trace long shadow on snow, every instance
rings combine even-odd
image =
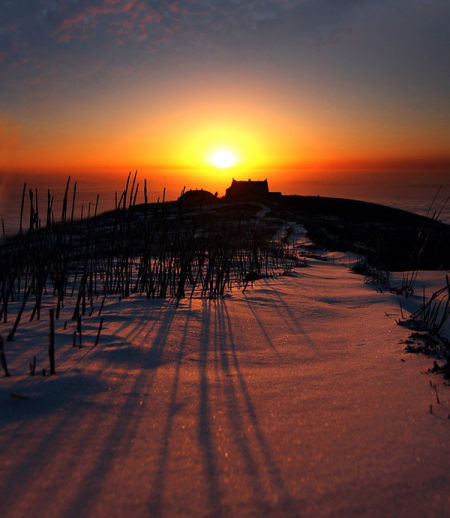
[[[37,417],[41,414],[51,413],[58,408],[77,405],[82,406],[89,404],[84,397],[100,393],[107,390],[107,385],[94,375],[88,375],[83,372],[83,368],[72,368],[60,377],[61,367],[64,372],[67,358],[62,359],[57,356],[56,363],[56,376],[43,378],[39,376],[25,380],[21,379],[9,388],[0,386],[0,409],[2,417],[0,424],[0,429],[11,421],[24,420]],[[160,359],[156,364],[153,349],[145,353],[129,344],[139,333],[142,326],[134,325],[123,339],[117,339],[117,332],[111,335],[102,332],[100,345],[96,347],[90,344],[81,350],[73,349],[70,343],[66,348],[70,351],[74,350],[77,354],[83,351],[81,355],[71,360],[74,366],[86,361],[86,356],[106,360],[108,364],[112,362],[123,363],[129,362],[131,367],[138,362],[140,367],[147,365],[149,369],[160,364]],[[18,400],[9,398],[10,392],[20,394],[25,393],[29,400]],[[155,318],[146,332],[148,335],[155,326],[159,318]],[[25,337],[22,341],[25,349],[28,343],[33,344],[32,338]],[[56,350],[57,354],[64,346],[57,344]],[[130,323],[126,322],[118,329],[125,329]],[[106,316],[105,328],[111,318]],[[163,308],[159,308],[161,314]]]
[[[248,305],[248,307],[260,329],[266,342],[276,354],[279,358],[281,356],[280,355],[276,347],[270,337],[263,322],[258,316],[251,302],[244,292],[244,296],[246,301]]]
[[[248,417],[249,416],[256,439],[257,446],[263,457],[271,482],[272,488],[278,495],[282,511],[285,516],[291,515],[300,516],[293,500],[284,484],[283,477],[260,424],[248,386],[244,376],[240,368],[232,326],[232,322],[225,302],[220,301],[219,305],[218,317],[223,321],[222,325],[226,332],[231,350],[231,356],[226,359],[222,354],[223,360],[223,368],[227,374],[230,369],[230,364],[234,367],[238,381],[237,388],[229,388],[229,392],[230,417],[233,417],[232,409],[233,399],[239,390],[241,394]],[[250,443],[249,438],[242,426],[242,422],[236,421],[236,414],[234,417],[234,423],[240,431],[236,436],[236,440],[240,441],[240,448],[243,454],[247,455],[245,459],[247,463],[247,469],[250,476],[256,465],[255,457],[251,456],[250,451]],[[257,484],[254,489],[255,491],[255,497],[259,495],[259,489]],[[231,377],[226,377],[231,380]]]
[[[162,515],[164,492],[166,484],[167,472],[170,455],[170,444],[173,426],[174,417],[178,409],[177,398],[179,386],[180,373],[186,342],[187,333],[190,322],[190,317],[189,312],[185,312],[185,322],[182,337],[179,346],[178,354],[176,360],[175,373],[170,393],[168,412],[164,425],[162,435],[162,442],[158,454],[158,462],[154,479],[152,486],[152,492],[150,497],[148,506],[152,516],[158,516]]]
[[[145,350],[140,347],[135,346],[130,343],[124,343],[120,341],[109,343],[104,349],[100,350],[95,353],[95,358],[103,360],[111,364],[115,364],[123,368],[132,369],[151,369],[156,368],[168,361],[163,360],[161,356],[161,352],[155,349]]]
[[[200,339],[200,350],[199,371],[200,378],[199,395],[199,407],[197,431],[199,448],[202,453],[205,479],[208,490],[208,501],[210,509],[214,516],[219,516],[223,515],[222,500],[223,491],[220,486],[220,479],[217,466],[217,448],[214,442],[213,433],[211,427],[212,417],[210,407],[208,372],[209,335],[211,322],[211,300],[205,300],[203,303],[202,325]]]
[[[74,393],[70,398],[74,412],[64,411],[61,417],[26,454],[23,459],[11,468],[7,478],[2,480],[2,487],[8,488],[8,498],[3,498],[0,502],[1,515],[7,514],[7,510],[15,505],[25,486],[29,487],[33,485],[33,481],[37,481],[53,461],[53,457],[41,453],[51,450],[54,444],[59,444],[62,437],[72,436],[71,454],[65,462],[75,469],[80,460],[80,451],[88,449],[89,440],[98,435],[98,422],[94,419],[90,427],[83,426],[83,431],[74,436],[74,432],[79,430],[78,424],[84,415],[88,416],[91,406],[84,400],[83,377],[73,376],[56,378],[42,378],[41,397],[48,393],[50,400],[66,404],[66,400],[62,401],[63,390],[56,394],[51,388],[61,383],[70,385]],[[98,464],[92,467],[89,473],[99,473],[88,477],[85,487],[80,489],[78,493],[88,495],[82,496],[74,503],[75,509],[69,509],[65,515],[79,516],[77,505],[81,506],[94,497],[102,480],[101,473],[106,472],[106,467],[113,458],[113,451],[117,443],[122,442],[127,431],[130,435],[133,431],[130,418],[137,410],[140,401],[134,395],[141,391],[149,371],[143,365],[142,373],[137,379],[123,404],[115,425],[105,442],[106,447],[100,456]],[[164,346],[174,315],[174,308],[165,308],[165,317],[162,321],[156,338],[151,348],[151,369],[155,359],[162,354]],[[16,430],[20,431],[26,423],[30,401],[13,400],[12,404],[18,403],[12,410],[14,416],[22,418],[17,421]],[[66,470],[61,466],[61,477],[55,477],[47,500],[51,501],[60,488],[66,486]],[[86,381],[86,390],[89,396],[105,390],[104,385]],[[134,325],[127,336],[135,336],[142,331],[142,325]],[[102,367],[101,378],[106,379],[107,373]],[[125,379],[129,374],[125,368],[121,377]],[[34,503],[30,497],[28,508],[32,510]],[[40,505],[42,495],[38,494],[36,505]],[[55,410],[55,404],[49,404],[46,408]],[[154,372],[149,381],[149,387],[153,381]],[[8,447],[14,447],[11,440]],[[156,324],[152,321],[151,329]],[[34,460],[30,466],[30,459]],[[94,374],[89,378],[95,378]]]
[[[28,400],[22,400],[9,397],[12,389],[0,388],[0,410],[3,425],[20,420],[25,421],[50,414],[59,409],[69,410],[73,408],[86,408],[91,407],[88,397],[107,390],[107,385],[93,374],[85,374],[82,370],[73,371],[69,376],[53,376],[45,378],[37,378],[37,383],[28,386],[26,396]]]
[[[8,448],[15,450],[15,441],[23,442],[22,433],[27,437],[26,445],[29,449],[21,459],[18,454],[15,465],[11,465],[7,476],[0,481],[5,492],[0,501],[0,515],[7,516],[8,510],[17,506],[18,499],[23,500],[23,488],[27,486],[29,495],[33,494],[30,489],[34,482],[38,481],[47,470],[47,465],[53,463],[53,455],[47,454],[67,436],[71,436],[78,427],[77,417],[79,411],[88,414],[92,407],[93,403],[86,401],[86,397],[105,391],[103,383],[95,379],[93,375],[89,376],[78,374],[64,378],[46,378],[32,392],[33,400],[12,400],[4,404],[10,408],[4,416],[17,422],[16,431],[9,433]],[[35,428],[39,435],[47,424],[46,420],[39,419],[48,416],[57,414],[57,410],[64,407],[64,411],[52,426],[42,434],[41,438],[36,441],[32,440]],[[74,438],[73,447],[79,460],[79,448],[86,439],[83,434],[77,446]],[[60,479],[61,483],[67,483],[65,470]],[[29,510],[33,509],[33,504],[29,498]],[[42,501],[39,493],[37,505]],[[49,488],[53,494],[55,488]],[[38,418],[37,425],[34,420]]]
[[[282,311],[278,304],[273,304],[273,306],[283,320],[283,322],[288,324],[292,332],[301,334],[312,350],[318,351],[318,347],[316,343],[313,342],[308,334],[303,327],[299,324],[299,319],[293,312],[290,306],[286,302],[278,290],[273,287],[269,282],[270,281],[265,280],[266,285],[271,291],[271,297],[277,299],[282,308]]]
[[[263,515],[267,510],[270,504],[266,501],[264,488],[261,482],[261,470],[252,448],[251,438],[249,437],[245,423],[245,411],[240,410],[239,383],[237,387],[233,380],[236,378],[235,373],[239,374],[234,358],[234,346],[231,328],[228,324],[223,302],[219,301],[216,305],[215,319],[217,323],[216,339],[219,347],[220,363],[223,381],[223,390],[225,397],[225,406],[227,418],[229,422],[229,431],[236,448],[243,460],[246,474],[253,496],[253,508]],[[241,400],[243,394],[241,390]]]
[[[133,439],[137,432],[142,417],[139,413],[139,398],[135,397],[135,393],[141,393],[145,388],[145,392],[150,392],[156,375],[155,369],[149,371],[145,364],[129,390],[113,426],[104,441],[105,446],[96,459],[92,459],[90,468],[83,478],[83,482],[73,500],[68,502],[64,513],[65,518],[77,518],[84,515],[84,510],[89,508],[89,504],[99,495],[105,477],[115,459],[115,454],[121,445],[127,445],[132,444]],[[149,358],[152,364],[158,361],[163,352],[175,314],[174,308],[167,308],[150,351]],[[146,334],[142,340],[145,343]]]

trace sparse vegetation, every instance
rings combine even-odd
[[[433,335],[438,336],[448,320],[450,316],[450,288],[449,277],[446,275],[446,286],[436,291],[428,298],[423,294],[423,299],[421,307],[410,316],[407,320],[398,323],[412,328],[418,330],[426,331]]]
[[[54,374],[54,321],[60,318],[62,309],[70,310],[74,324],[73,345],[83,346],[83,320],[95,314],[100,317],[105,302],[110,299],[121,300],[133,294],[141,294],[148,298],[169,298],[178,300],[188,297],[216,298],[222,296],[234,286],[245,287],[256,279],[287,271],[302,261],[287,239],[275,239],[275,228],[268,229],[256,216],[260,206],[246,203],[216,204],[207,211],[203,206],[165,201],[165,195],[156,203],[148,203],[146,181],[144,185],[144,204],[136,205],[138,189],[137,176],[130,174],[120,197],[116,195],[116,210],[101,215],[97,214],[98,200],[93,210],[89,205],[87,219],[74,220],[77,191],[75,183],[71,189],[70,177],[67,182],[60,217],[55,214],[52,195],[49,191],[43,223],[39,209],[37,190],[29,192],[28,228],[25,229],[26,185],[24,185],[20,213],[20,229],[17,235],[4,238],[0,245],[0,317],[4,323],[13,322],[7,340],[12,341],[23,317],[40,320],[45,299],[50,310],[49,372]],[[100,339],[102,324],[100,320],[96,342]],[[34,364],[29,373],[36,371]]]
[[[364,275],[364,283],[374,285],[378,290],[390,289],[390,272],[381,270],[378,269],[369,263],[366,257],[362,256],[350,267],[353,272],[360,275]]]
[[[411,314],[408,319],[399,320],[398,324],[414,330],[407,342],[406,351],[412,353],[422,353],[428,355],[446,359],[446,365],[441,367],[435,364],[431,372],[439,372],[444,373],[445,377],[450,378],[450,341],[440,334],[444,327],[449,320],[450,316],[450,284],[448,276],[446,276],[446,286],[436,291],[427,299],[424,290],[422,303],[418,310]]]

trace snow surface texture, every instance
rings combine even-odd
[[[326,260],[309,259],[310,267],[297,269],[289,276],[258,281],[244,293],[237,289],[222,300],[182,300],[180,304],[137,297],[104,306],[105,319],[99,345],[94,347],[99,320],[95,315],[84,323],[83,348],[72,348],[73,322],[63,329],[64,318],[56,322],[56,376],[28,376],[28,363],[36,354],[38,375],[47,364],[48,320],[21,324],[13,342],[4,344],[12,377],[0,379],[0,488],[0,517],[13,517],[289,516],[308,517],[336,516],[450,517],[450,390],[441,376],[424,373],[433,363],[425,356],[405,354],[403,341],[411,331],[395,324],[401,313],[397,295],[377,291],[348,269],[348,256],[327,253]],[[424,273],[429,293],[444,284],[445,272]],[[436,384],[440,404],[430,383]],[[4,337],[10,326],[0,326]]]

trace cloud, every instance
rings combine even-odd
[[[78,42],[98,42],[109,45],[148,40],[154,43],[162,40],[167,41],[167,34],[175,37],[180,34],[207,35],[211,40],[215,39],[226,47],[235,38],[240,41],[250,35],[275,33],[279,35],[313,31],[335,18],[342,18],[357,5],[363,5],[369,0],[174,0],[59,0],[34,0],[28,3],[0,1],[0,50],[14,57],[30,53],[30,49],[39,50],[47,54],[55,50],[55,45],[69,46]]]
[[[138,2],[131,0],[126,0],[126,3],[119,0],[104,0],[103,4],[91,4],[84,7],[78,12],[63,19],[53,32],[52,35],[56,38],[58,42],[68,42],[77,37],[86,37],[87,33],[93,31],[97,28],[98,23],[101,18],[110,15],[122,15],[131,11],[135,8]]]
[[[354,45],[363,54],[366,50],[382,62],[389,59],[386,47],[397,48],[400,41],[405,49],[414,48],[421,54],[434,56],[437,64],[441,58],[448,31],[439,20],[445,21],[450,13],[448,0],[357,0],[34,0],[30,2],[0,1],[0,74],[3,80],[0,91],[7,85],[26,85],[30,76],[36,82],[36,75],[44,75],[49,83],[63,80],[70,81],[71,75],[85,76],[84,69],[96,71],[100,62],[104,70],[115,70],[125,66],[140,69],[150,61],[163,62],[174,56],[186,57],[195,60],[195,56],[213,59],[214,54],[253,59],[266,55],[268,59],[278,61],[287,56],[293,61],[313,48],[327,48],[336,60],[337,67],[346,56],[338,56],[339,48]],[[424,35],[420,41],[421,50],[414,41],[419,33]]]
[[[116,40],[122,45],[127,39],[134,40],[143,40],[152,35],[154,40],[160,38],[160,32],[166,32],[175,33],[180,30],[183,23],[183,18],[200,15],[200,12],[194,8],[199,2],[195,0],[189,3],[192,10],[188,9],[182,2],[175,1],[167,2],[154,2],[142,0],[103,0],[80,3],[77,4],[77,8],[72,12],[66,11],[65,15],[51,33],[58,43],[68,43],[73,40],[103,37],[116,36]]]
[[[61,44],[67,44],[75,40],[95,39],[109,35],[119,35],[121,43],[125,33],[133,39],[144,34],[151,38],[151,28],[158,25],[160,29],[174,33],[186,31],[191,32],[196,30],[213,29],[210,23],[222,25],[228,22],[236,23],[244,28],[250,24],[265,20],[276,20],[279,13],[294,9],[298,3],[291,0],[183,0],[167,0],[163,1],[145,0],[62,0],[58,2],[50,0],[34,0],[31,4],[27,3],[25,7],[21,3],[11,2],[0,3],[0,19],[7,20],[0,28],[0,36],[18,30],[22,38],[36,45],[44,45],[49,43],[49,38]]]

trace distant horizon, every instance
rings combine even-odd
[[[122,166],[89,169],[73,168],[48,170],[42,169],[0,170],[0,178],[8,178],[27,177],[31,178],[42,177],[58,181],[73,177],[88,178],[94,182],[107,175],[115,179],[126,178],[129,173],[133,174],[137,172],[139,177],[157,178],[161,176],[167,180],[179,182],[184,179],[183,174],[191,174],[195,181],[216,182],[226,182],[232,179],[247,179],[251,177],[270,177],[285,184],[306,181],[331,181],[336,178],[336,182],[347,176],[365,181],[375,180],[381,177],[406,182],[412,178],[421,180],[425,182],[439,178],[450,181],[450,163],[440,165],[432,164],[428,167],[416,163],[416,167],[402,167],[386,169],[373,167],[366,169],[353,169],[349,167],[331,168],[301,167],[303,166],[281,167],[230,168],[223,170],[209,171],[205,168],[185,166],[120,167]],[[173,174],[167,176],[169,172]]]
[[[411,171],[406,174],[402,171],[373,171],[369,172],[353,171],[312,171],[302,170],[300,175],[296,170],[291,176],[280,175],[272,169],[263,169],[241,172],[227,169],[222,174],[194,176],[190,168],[177,168],[179,175],[168,174],[166,170],[155,170],[148,172],[137,169],[137,182],[140,186],[139,197],[142,197],[143,186],[146,179],[149,197],[155,200],[165,192],[167,200],[176,200],[184,189],[189,190],[202,189],[223,196],[233,180],[268,180],[270,191],[276,191],[288,195],[316,195],[364,199],[371,201],[391,203],[398,199],[422,199],[424,206],[428,205],[439,190],[441,198],[448,197],[450,192],[450,176],[447,171],[436,170],[425,173],[421,171]],[[109,172],[101,173],[72,172],[55,174],[47,172],[17,172],[0,175],[0,216],[4,206],[10,204],[9,198],[21,195],[23,184],[27,183],[27,188],[37,188],[45,193],[49,188],[52,193],[57,195],[63,191],[70,176],[72,185],[77,182],[80,201],[90,201],[83,199],[83,192],[88,198],[99,192],[102,201],[109,200],[109,206],[113,201],[115,192],[121,193],[124,188],[129,172],[134,176],[135,170],[121,170],[114,173]]]
[[[450,176],[446,173],[436,173],[424,175],[418,172],[410,174],[406,179],[404,174],[381,173],[368,175],[361,175],[355,172],[340,175],[328,174],[310,176],[294,182],[287,183],[268,175],[269,191],[280,192],[284,195],[317,196],[352,199],[376,203],[398,208],[426,216],[434,199],[434,209],[441,210],[450,194]],[[38,189],[41,208],[45,208],[48,188],[55,200],[54,205],[56,212],[61,211],[61,203],[68,175],[25,175],[12,175],[7,178],[0,176],[0,220],[4,220],[7,235],[18,231],[20,205],[24,181],[27,185],[27,189]],[[124,190],[128,173],[113,175],[71,175],[71,187],[77,182],[77,212],[79,216],[82,205],[86,211],[90,202],[92,208],[99,193],[99,213],[113,209],[115,204],[115,192],[119,194]],[[138,173],[139,192],[136,202],[143,203],[143,179],[147,179],[148,200],[153,203],[164,196],[167,201],[176,201],[184,190],[203,189],[221,197],[225,195],[225,191],[231,184],[232,176],[222,178],[221,183],[216,180],[196,182],[190,181],[176,183],[171,177],[171,183],[148,175]],[[440,215],[440,221],[450,224],[450,203],[447,203]],[[267,176],[250,174],[251,180],[264,180]],[[244,176],[236,180],[248,180],[250,176]]]

